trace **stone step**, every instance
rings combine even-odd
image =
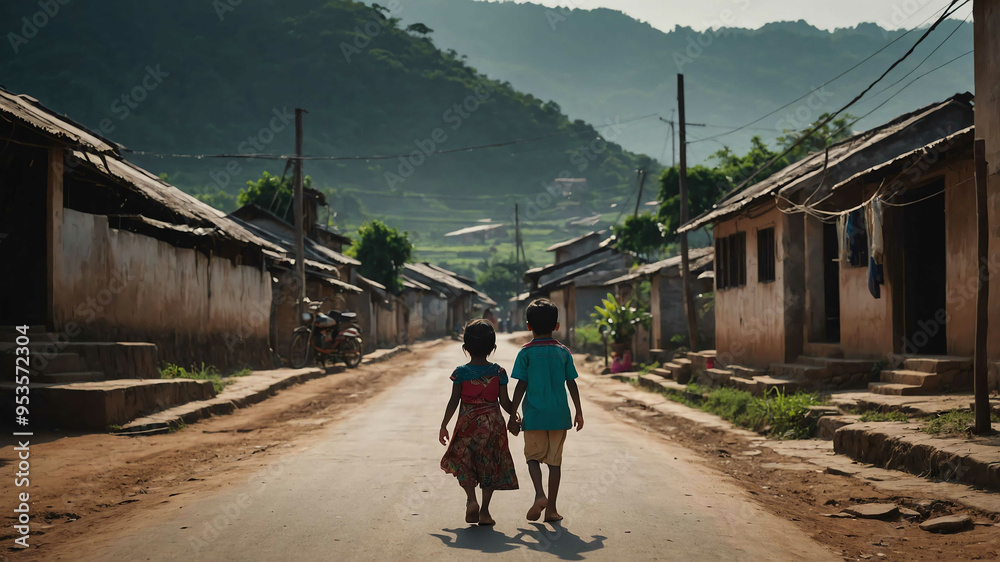
[[[921,394],[921,389],[919,386],[894,383],[879,382],[869,383],[869,392],[876,394],[902,396],[916,395]]]
[[[796,363],[790,363],[786,364],[772,364],[769,369],[769,373],[777,378],[788,379],[800,381],[822,379],[827,373],[826,369],[812,365]]]
[[[637,378],[640,385],[650,390],[659,390],[659,383],[665,379],[660,376],[652,374],[644,374],[637,377]]]
[[[673,373],[670,369],[662,368],[656,368],[651,372],[664,378],[671,379],[673,378]]]
[[[937,373],[954,370],[963,371],[971,371],[973,367],[971,358],[958,356],[924,356],[904,359],[904,368],[908,370]]]
[[[817,439],[829,441],[833,440],[837,429],[856,423],[860,420],[861,415],[841,415],[839,416],[823,416],[818,419],[817,426]]]
[[[759,395],[760,391],[758,384],[754,379],[734,375],[729,378],[728,385],[738,390],[748,392],[755,395]]]
[[[875,368],[878,362],[873,360],[859,359],[849,359],[825,357],[805,356],[798,356],[797,363],[825,368],[836,374],[860,372],[869,373]]]
[[[880,377],[880,381],[886,383],[892,383],[916,386],[925,389],[935,389],[939,387],[943,381],[943,377],[936,373],[901,369],[899,370],[882,370]]]
[[[49,373],[38,375],[32,378],[32,382],[51,384],[62,384],[82,382],[98,382],[106,380],[103,372],[91,371],[81,371],[79,372],[69,372]]]
[[[744,378],[751,378],[758,376],[766,375],[767,373],[766,369],[762,369],[740,365],[729,365],[724,368],[732,371],[734,375]]]
[[[777,388],[782,390],[782,392],[793,393],[799,389],[800,383],[793,380],[762,375],[753,377],[762,394],[765,395],[773,389]]]
[[[51,374],[63,372],[78,372],[87,370],[86,362],[77,353],[67,353],[45,354],[35,353],[37,354],[29,354],[29,368],[32,376],[37,376],[41,374]],[[14,352],[10,351],[0,354],[0,375],[8,380],[16,374],[17,356]]]
[[[675,357],[670,363],[689,366],[691,365],[691,360],[683,357]]]
[[[716,368],[712,368],[710,369],[705,369],[703,374],[698,378],[697,382],[702,385],[708,387],[717,387],[726,386],[733,372],[726,369]]]

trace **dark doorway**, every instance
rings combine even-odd
[[[903,349],[904,354],[945,354],[947,350],[946,327],[943,320],[946,296],[946,264],[944,187],[943,182],[937,182],[929,186],[908,192],[901,202],[909,204],[902,208],[904,251],[904,319],[905,339]]]
[[[836,224],[823,224],[823,265],[825,333],[825,343],[840,343],[839,258],[839,245]]]
[[[4,273],[0,291],[0,326],[25,325],[39,326],[46,324],[47,311],[46,286],[46,187],[48,151],[11,143],[0,153],[0,261],[3,265]]]

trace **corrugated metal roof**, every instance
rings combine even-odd
[[[830,191],[836,191],[856,183],[874,181],[886,176],[912,161],[916,161],[928,154],[935,154],[940,155],[956,149],[966,150],[972,147],[975,135],[975,127],[971,126],[957,132],[899,156],[893,159],[858,173],[833,186]]]
[[[491,306],[495,306],[498,304],[485,294],[463,282],[457,278],[447,274],[445,270],[427,263],[405,264],[405,270],[429,280],[430,282],[439,284],[446,290],[453,293],[462,293],[474,295],[482,302]]]
[[[173,186],[164,182],[157,176],[129,162],[113,157],[102,158],[79,151],[73,151],[72,156],[81,162],[83,166],[89,166],[99,173],[118,180],[131,188],[138,194],[168,210],[182,223],[194,227],[208,227],[216,229],[221,236],[248,244],[274,250],[275,246],[249,231],[216,209]]]
[[[450,237],[481,232],[487,232],[506,226],[500,222],[495,224],[487,224],[463,228],[444,234],[445,237]]]
[[[948,134],[971,124],[972,115],[971,94],[966,93],[956,95],[942,102],[934,103],[898,117],[883,125],[864,132],[831,146],[827,150],[813,153],[801,160],[790,165],[757,183],[723,199],[709,211],[681,226],[676,232],[687,232],[724,218],[757,203],[773,200],[776,194],[789,199],[809,186],[817,191],[815,198],[828,191],[819,192],[825,186],[831,186],[858,172],[885,161],[913,148],[900,141],[898,134],[905,130],[911,130],[915,141],[919,133],[932,134],[930,120],[942,110],[962,108],[968,112],[969,123],[960,124],[944,134]],[[863,158],[854,156],[881,144],[883,152]],[[880,157],[877,162],[872,162],[871,157]],[[941,114],[941,121],[946,120],[948,116]]]
[[[659,273],[664,273],[670,269],[676,269],[679,273],[682,260],[680,254],[654,263],[642,265],[626,275],[609,280],[604,284],[608,286],[615,285]],[[714,258],[714,247],[705,247],[703,248],[693,248],[689,250],[689,270],[695,271],[713,262]]]
[[[561,242],[554,244],[546,249],[545,251],[549,252],[557,250],[580,242],[585,240],[599,235],[598,231],[592,231],[577,237]]]
[[[18,95],[0,87],[0,113],[9,119],[35,129],[64,142],[71,147],[85,149],[89,152],[117,157],[120,156],[120,146],[91,131],[68,118],[57,114],[44,106],[35,99],[26,95]]]

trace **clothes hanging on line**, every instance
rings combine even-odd
[[[846,259],[851,266],[859,267],[867,265],[868,249],[868,241],[866,221],[863,211],[859,209],[850,212],[847,216],[844,231],[844,246],[846,249]]]
[[[885,283],[883,262],[884,252],[882,206],[880,200],[876,195],[865,208],[865,213],[869,244],[868,277],[868,288],[874,298],[880,299],[880,286]]]

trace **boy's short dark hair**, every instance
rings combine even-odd
[[[496,334],[493,326],[490,321],[483,319],[476,319],[469,322],[465,327],[463,337],[464,347],[469,354],[473,356],[488,356],[493,350],[496,344]]]
[[[530,303],[526,310],[526,320],[531,326],[532,332],[536,334],[549,334],[553,332],[558,322],[558,309],[554,303],[548,299],[541,298],[535,300]]]

